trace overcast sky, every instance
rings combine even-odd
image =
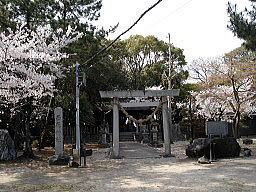
[[[227,13],[227,0],[164,0],[146,15],[142,19],[132,30],[122,37],[122,39],[126,39],[131,35],[139,34],[144,36],[149,35],[153,35],[164,41],[168,42],[168,32],[171,36],[171,42],[177,47],[184,49],[184,53],[188,62],[199,57],[212,57],[222,55],[241,45],[242,41],[234,37],[233,33],[227,29],[228,20],[229,20]],[[109,38],[113,39],[126,29],[149,7],[154,4],[158,0],[103,0],[103,6],[101,10],[101,18],[95,23],[99,26],[107,28],[116,24],[119,23],[119,27],[114,34],[111,34]],[[229,0],[233,3],[239,4],[239,8],[243,9],[246,5],[250,5],[249,0]]]

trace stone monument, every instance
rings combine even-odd
[[[63,112],[61,107],[57,107],[57,109],[56,107],[54,111],[55,121],[55,155],[62,155],[64,153],[63,146]]]
[[[61,107],[58,107],[54,109],[55,123],[55,155],[49,158],[49,165],[68,165],[70,157],[65,154],[64,155],[63,134],[63,112]]]
[[[214,139],[206,138],[199,138],[194,140],[191,144],[187,146],[186,151],[186,155],[191,158],[197,158],[205,156],[209,159],[211,159],[211,154],[213,159],[223,158],[238,157],[240,154],[241,148],[239,144],[235,138],[212,138]]]

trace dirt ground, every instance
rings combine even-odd
[[[210,164],[198,164],[196,159],[188,159],[185,154],[185,146],[189,143],[185,142],[175,142],[172,146],[172,153],[176,156],[171,158],[166,158],[160,157],[164,149],[154,149],[144,145],[125,143],[121,143],[121,154],[124,158],[116,160],[108,158],[109,154],[109,149],[98,149],[96,145],[88,146],[94,150],[93,155],[87,158],[87,168],[69,168],[65,166],[48,166],[47,158],[54,153],[52,148],[47,148],[40,152],[35,152],[39,158],[35,160],[28,160],[20,159],[14,162],[0,162],[0,192],[32,192],[36,191],[49,192],[55,192],[59,191],[66,192],[114,192],[131,192],[150,191],[154,192],[181,191],[227,191],[231,192],[240,191],[256,191],[256,142],[251,145],[246,145],[241,144],[241,147],[251,148],[253,152],[253,156],[249,157],[242,157],[231,159],[223,159],[215,161]]]

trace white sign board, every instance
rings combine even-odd
[[[228,134],[228,122],[222,121],[208,121],[210,122],[206,122],[206,135],[211,136],[209,135],[215,136],[213,135],[217,136],[215,135],[222,136],[227,136]]]

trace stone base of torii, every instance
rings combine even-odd
[[[112,98],[113,100],[113,149],[112,158],[116,158],[116,159],[120,158],[119,136],[119,114],[118,99],[121,98],[143,97],[162,97],[162,101],[164,101],[162,105],[163,124],[164,142],[164,148],[165,150],[164,157],[168,157],[172,156],[171,154],[170,137],[169,122],[168,117],[169,119],[167,104],[167,96],[179,96],[179,92],[178,88],[173,90],[150,90],[142,91],[144,90],[124,91],[100,91],[100,94],[102,98]],[[126,103],[127,106],[134,107],[155,106],[156,102],[147,102],[143,104],[143,102],[138,102],[140,103]]]

